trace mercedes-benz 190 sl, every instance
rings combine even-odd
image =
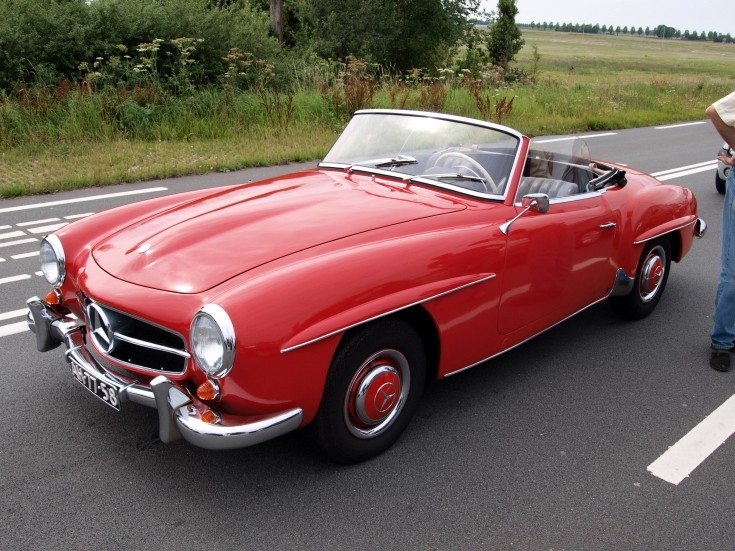
[[[167,443],[181,438],[207,449],[230,449],[252,445],[309,425],[317,443],[337,462],[352,463],[376,456],[395,442],[414,415],[426,380],[446,377],[486,362],[596,303],[607,301],[624,319],[648,316],[662,297],[672,261],[679,262],[705,230],[693,192],[614,163],[593,160],[580,139],[532,140],[513,129],[482,121],[434,113],[393,110],[357,111],[329,152],[315,168],[272,179],[172,195],[115,208],[74,222],[45,237],[40,244],[40,267],[51,288],[46,296],[28,299],[30,325],[40,352],[64,345],[71,375],[97,398],[118,411],[139,403],[157,409],[160,439]]]

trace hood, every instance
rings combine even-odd
[[[102,269],[119,279],[138,285],[179,293],[199,293],[251,269],[287,255],[352,235],[391,225],[463,209],[462,204],[421,189],[379,183],[368,176],[315,170],[264,181],[217,189],[210,194],[133,224],[97,243],[92,252],[94,259]]]

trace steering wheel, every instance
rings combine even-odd
[[[449,151],[442,154],[436,159],[435,164],[439,165],[441,161],[447,158],[455,157],[472,165],[471,167],[461,166],[475,173],[474,175],[485,180],[486,184],[486,187],[489,186],[493,193],[498,193],[498,188],[493,179],[487,171],[478,161],[467,155],[456,151]]]

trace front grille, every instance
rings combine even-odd
[[[103,306],[91,301],[86,308],[88,332],[88,345],[91,340],[95,348],[103,355],[133,367],[168,373],[181,373],[185,370],[187,359],[191,356],[186,352],[183,338],[175,333],[126,314]]]

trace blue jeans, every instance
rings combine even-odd
[[[727,177],[722,226],[722,236],[721,271],[715,301],[715,310],[713,318],[714,323],[711,333],[711,339],[712,347],[716,349],[731,349],[735,343],[735,169],[732,169]]]

